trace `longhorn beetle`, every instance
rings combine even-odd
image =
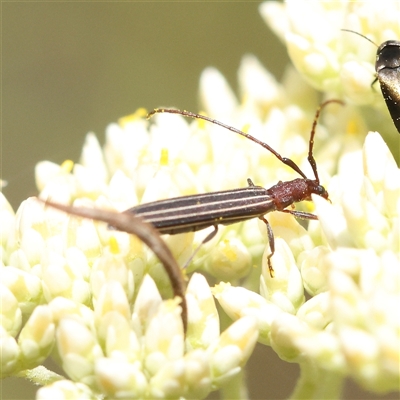
[[[322,108],[330,102],[343,103],[337,100],[325,101],[318,109],[313,122],[309,143],[308,159],[314,174],[314,179],[308,179],[295,162],[288,158],[283,157],[267,144],[240,130],[208,117],[187,111],[163,108],[155,109],[148,114],[147,119],[158,113],[170,113],[207,121],[220,126],[245,137],[265,148],[281,161],[298,173],[302,177],[286,182],[280,182],[268,189],[254,185],[252,181],[248,179],[248,187],[203,194],[191,195],[147,203],[128,209],[123,213],[132,213],[151,223],[163,234],[174,234],[200,230],[211,226],[215,228],[201,243],[207,242],[216,235],[219,224],[227,225],[257,217],[266,224],[269,244],[271,252],[268,257],[268,264],[271,277],[275,274],[270,260],[275,251],[274,236],[270,225],[264,215],[273,211],[280,211],[305,219],[318,219],[315,215],[305,212],[286,209],[294,203],[306,200],[311,201],[311,194],[316,194],[328,200],[328,193],[320,183],[315,160],[313,156],[313,148],[316,124]]]
[[[385,41],[379,46],[367,37],[355,31],[345,29],[341,29],[344,31],[354,33],[364,38],[377,47],[376,61],[375,65],[376,77],[372,84],[373,85],[377,80],[379,81],[383,96],[392,119],[399,133],[400,133],[400,41],[393,40]]]

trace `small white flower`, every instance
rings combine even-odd
[[[259,337],[260,342],[267,344],[270,344],[270,335],[271,325],[276,317],[278,315],[282,312],[280,308],[267,300],[259,294],[241,287],[233,287],[228,283],[221,282],[220,284],[215,286],[212,291],[214,295],[226,313],[234,320],[247,316],[251,316],[256,317],[258,323]]]
[[[44,361],[49,355],[54,343],[55,326],[53,320],[53,316],[50,310],[45,306],[37,306],[22,329],[18,338],[18,344],[21,350],[21,356],[23,367],[22,369],[28,369],[33,367]]]
[[[0,288],[1,304],[1,320],[2,334],[5,335],[16,336],[21,328],[22,322],[22,313],[19,307],[18,301],[11,291],[7,286],[1,284]]]
[[[81,383],[76,383],[71,381],[65,380],[60,380],[39,389],[36,396],[36,399],[41,400],[51,400],[55,399],[70,400],[89,400],[94,398],[94,393],[85,385]]]
[[[151,380],[151,395],[155,398],[164,398],[177,397],[184,393],[188,393],[195,398],[204,398],[211,390],[212,380],[210,374],[210,362],[209,357],[205,351],[199,349],[185,355],[185,357],[164,363],[162,367]]]
[[[245,245],[237,238],[226,238],[218,243],[218,245],[212,248],[210,252],[210,255],[206,261],[204,266],[205,270],[213,275],[217,278],[229,280],[233,279],[237,279],[247,275],[251,267],[251,257]]]
[[[73,302],[57,298],[50,303],[49,308],[57,325],[55,341],[62,366],[72,380],[86,384],[88,388],[94,392],[99,391],[111,397],[126,397],[133,396],[145,398],[180,396],[203,397],[234,375],[242,368],[250,355],[258,337],[255,317],[242,318],[231,326],[220,337],[215,309],[207,282],[196,273],[189,285],[190,310],[196,302],[202,317],[198,320],[190,316],[187,343],[191,343],[192,347],[186,347],[178,300],[162,301],[153,280],[147,275],[139,291],[134,310],[132,315],[126,293],[119,282],[113,281],[104,285],[94,307],[94,312],[85,311],[84,306],[76,307]]]
[[[73,167],[73,162],[67,159],[61,166],[48,161],[43,161],[37,164],[35,170],[35,174],[36,184],[38,188],[42,193],[45,199],[51,194],[52,200],[61,203],[69,203],[76,195],[76,180],[70,173]]]
[[[394,40],[400,36],[400,29],[398,18],[400,10],[398,1],[392,0],[385,1],[385,6],[373,1],[353,1],[329,2],[302,0],[288,0],[284,3],[272,1],[261,3],[260,10],[262,16],[280,38],[285,41],[292,61],[308,82],[321,91],[333,93],[337,96],[343,96],[355,104],[369,104],[381,102],[380,97],[373,93],[371,85],[375,75],[375,56],[377,48],[366,40],[352,33],[340,31],[343,29],[349,29],[367,37],[378,45],[388,40]]]
[[[87,326],[87,322],[80,319],[66,317],[59,321],[56,333],[57,350],[62,361],[62,367],[72,379],[86,384],[93,387],[96,383],[94,372],[94,362],[98,359],[103,356],[103,352],[96,339],[95,333]]]
[[[238,374],[245,363],[252,353],[258,337],[257,326],[257,319],[251,316],[246,316],[236,321],[225,331],[221,335],[217,342],[212,345],[208,350],[211,355],[211,370],[213,381],[219,384],[224,384],[236,374]]]
[[[212,294],[207,282],[203,275],[196,273],[194,273],[191,278],[186,291],[186,297],[188,308],[188,331],[186,341],[188,347],[194,349],[198,348],[205,349],[214,341],[217,339],[220,333],[219,318],[218,314]]]
[[[111,358],[101,358],[96,363],[96,375],[100,386],[104,394],[112,397],[121,398],[144,398],[145,394],[148,389],[148,383],[145,375],[138,366],[125,360],[109,357]]]
[[[270,254],[269,248],[265,251],[262,263],[262,274],[260,280],[260,293],[268,300],[277,305],[283,310],[290,313],[294,313],[297,309],[304,301],[304,290],[300,272],[295,262],[293,255],[285,242],[281,239],[277,238],[275,241],[276,253],[273,257],[274,273],[274,277],[271,279],[268,263],[268,257]]]
[[[1,327],[0,338],[1,364],[1,379],[12,375],[20,371],[21,367],[21,363],[20,361],[21,355],[21,351],[16,340],[13,336],[9,335]]]

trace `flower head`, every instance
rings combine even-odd
[[[2,376],[22,375],[45,386],[38,391],[38,398],[201,398],[239,378],[257,340],[272,347],[283,360],[300,363],[303,375],[292,397],[339,397],[342,378],[350,376],[366,389],[379,393],[396,390],[399,376],[399,319],[396,307],[400,299],[399,256],[400,173],[389,149],[376,131],[366,134],[369,121],[355,105],[374,103],[381,98],[369,88],[374,78],[374,47],[341,28],[347,28],[372,37],[378,44],[399,35],[395,2],[388,1],[383,12],[370,2],[289,1],[285,3],[267,2],[260,6],[262,15],[286,43],[296,69],[289,67],[280,83],[251,55],[244,57],[239,69],[240,100],[236,97],[222,74],[213,68],[205,69],[200,80],[200,94],[206,114],[245,131],[272,147],[281,157],[236,133],[201,120],[187,120],[183,116],[160,113],[149,122],[143,109],[108,126],[104,148],[93,134],[87,135],[79,164],[68,160],[60,165],[44,161],[36,166],[36,181],[42,200],[119,212],[143,203],[190,194],[245,188],[250,177],[253,183],[267,188],[300,177],[297,171],[280,160],[289,157],[308,178],[317,179],[308,158],[310,134],[317,104],[317,93],[303,79],[328,96],[342,96],[354,107],[327,105],[317,127],[314,152],[320,183],[329,191],[331,203],[316,195],[297,209],[304,213],[315,212],[319,219],[300,224],[289,212],[266,213],[274,238],[263,220],[255,220],[220,227],[211,241],[203,242],[211,230],[163,237],[179,265],[184,266],[197,248],[201,246],[184,273],[189,277],[185,296],[188,307],[187,333],[181,318],[181,298],[172,298],[171,283],[159,260],[137,237],[108,228],[99,222],[70,216],[30,198],[23,202],[16,213],[0,193],[2,277],[0,284]],[[56,376],[39,365],[51,355],[63,369],[65,377]],[[221,332],[215,299],[234,322]],[[276,272],[273,278],[269,272],[269,260]]]

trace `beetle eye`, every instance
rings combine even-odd
[[[328,198],[328,194],[326,190],[323,186],[319,185],[314,189],[316,189],[315,192],[316,194],[322,196],[320,197]]]

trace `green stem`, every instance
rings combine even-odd
[[[49,370],[43,366],[38,366],[38,367],[31,369],[20,371],[16,376],[22,377],[32,382],[33,384],[43,386],[54,382],[60,380],[65,379],[64,377]]]
[[[293,392],[289,398],[295,400],[302,399],[314,400],[330,399],[328,400],[340,399],[343,383],[343,375],[336,372],[329,371],[318,368],[315,364],[308,362],[300,363],[300,368],[301,372],[300,377]]]
[[[246,384],[246,379],[245,379],[243,370],[242,370],[225,385],[220,389],[220,398],[228,400],[244,400],[249,399],[249,396]]]

